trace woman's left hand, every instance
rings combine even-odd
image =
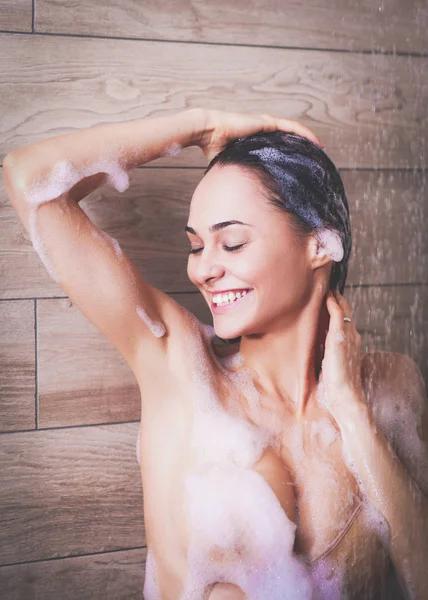
[[[364,401],[364,393],[361,376],[361,356],[360,352],[361,338],[355,327],[353,322],[344,321],[344,317],[352,318],[351,310],[347,301],[338,290],[328,292],[326,299],[326,304],[330,317],[329,329],[325,342],[325,349],[320,380],[321,388],[321,401],[334,417],[341,411],[346,410],[346,403],[354,400]]]

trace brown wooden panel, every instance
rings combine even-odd
[[[187,222],[190,200],[204,172],[197,169],[157,169],[146,168],[133,170],[131,187],[121,196],[110,187],[100,188],[79,203],[97,225],[118,240],[124,252],[133,260],[143,277],[153,285],[168,293],[197,291],[186,275],[189,242],[183,228]],[[428,205],[425,200],[427,191],[427,174],[423,172],[372,172],[361,171],[342,173],[349,201],[354,242],[347,284],[363,284],[428,282],[428,236],[426,232]],[[1,282],[0,298],[65,296],[62,288],[50,278],[43,264],[34,250],[23,226],[6,196],[4,188],[0,183],[0,257]]]
[[[172,113],[195,106],[239,112],[268,113],[301,121],[313,129],[327,146],[329,155],[341,167],[428,167],[426,105],[428,93],[428,58],[406,56],[233,46],[206,45],[128,40],[87,39],[68,37],[0,34],[0,55],[9,57],[0,66],[0,78],[2,82],[2,127],[0,133],[0,155],[41,139],[104,122],[120,121]],[[175,157],[162,158],[160,164],[203,166],[207,163],[199,148],[192,148]]]
[[[141,477],[136,455],[136,440],[139,423],[126,424],[4,434],[0,436],[0,470],[1,474],[0,499],[0,565],[57,557],[61,557],[145,546],[143,503]]]
[[[232,4],[226,0],[195,2],[184,0],[175,1],[167,12],[162,4],[133,1],[123,2],[119,5],[112,0],[102,3],[80,0],[72,4],[59,2],[55,0],[38,0],[36,8],[36,31],[132,37],[218,43],[320,48],[389,50],[426,52],[428,45],[428,14],[424,0],[405,2],[398,0],[384,0],[381,4],[366,0],[355,3],[325,0],[309,0],[301,4],[291,0],[255,2],[236,1]]]
[[[1,345],[0,362],[0,431],[31,429],[35,427],[35,363],[34,302],[30,300],[22,301],[0,301],[0,341]]]
[[[0,7],[0,30],[7,31],[32,32],[32,0],[2,0]]]
[[[139,420],[141,413],[141,400],[138,384],[131,370],[122,356],[107,339],[102,336],[82,313],[66,299],[38,300],[38,360],[39,428]],[[200,301],[197,294],[177,294],[172,297],[201,318],[209,322],[210,312],[208,306]]]
[[[145,576],[145,565],[147,549],[141,548],[88,556],[77,557],[10,566],[0,567],[0,587],[2,591],[2,600],[59,600],[92,600],[99,598],[106,600],[141,600]]]
[[[427,172],[414,173],[410,172],[389,171],[383,172],[366,171],[358,172],[341,172],[350,208],[353,243],[347,283],[358,284],[379,284],[409,282],[428,282],[428,204],[426,200],[428,191],[428,183]]]

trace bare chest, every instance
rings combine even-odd
[[[243,398],[256,407],[256,398],[249,387],[241,381],[250,397],[234,397],[236,390],[220,377],[213,379],[211,375],[181,386],[176,392],[180,400],[167,403],[160,398],[159,410],[142,424],[141,464],[148,545],[155,549],[160,581],[172,581],[175,589],[184,588],[187,594],[202,594],[202,590],[221,581],[232,581],[243,589],[239,582],[248,582],[254,595],[258,580],[250,581],[249,574],[258,572],[265,564],[265,571],[271,573],[272,581],[259,584],[272,587],[272,599],[290,574],[281,561],[291,556],[293,551],[312,558],[323,552],[351,516],[358,500],[358,486],[342,460],[340,435],[322,412],[310,421],[301,424],[289,421],[270,426],[259,411],[258,424],[241,410]],[[298,581],[306,581],[296,562],[294,575]],[[167,568],[160,557],[170,556]]]

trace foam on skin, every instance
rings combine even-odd
[[[172,156],[176,156],[181,152],[182,148],[183,147],[179,144],[175,142],[172,145],[165,148],[165,155]]]
[[[297,197],[288,197],[288,201],[290,208],[294,211],[307,223],[316,231],[316,235],[319,241],[332,261],[339,262],[343,259],[344,251],[343,245],[338,232],[327,227],[313,206]],[[263,161],[264,165],[278,181],[286,182],[289,177],[288,171],[280,166],[284,161],[284,156],[277,148],[265,147],[249,151],[249,154],[253,154]]]
[[[215,392],[211,365],[207,364],[207,347],[215,358],[210,342],[213,332],[212,326],[203,327],[201,336],[195,319],[195,333],[189,340],[186,355],[192,368],[191,392],[194,403],[194,420],[190,443],[195,456],[195,465],[185,478],[184,485],[187,498],[186,505],[190,539],[187,559],[189,575],[179,600],[199,600],[204,598],[208,587],[216,582],[232,583],[240,587],[250,600],[283,600],[285,590],[289,599],[308,600],[312,598],[312,585],[306,565],[293,555],[293,548],[296,526],[285,514],[278,499],[263,477],[252,468],[269,444],[277,448],[278,441],[267,428],[255,425],[241,416],[238,409],[235,416],[226,412]],[[238,374],[229,373],[232,392],[234,380],[247,396],[256,418],[260,407],[260,399],[249,375],[242,371]],[[149,595],[146,600],[156,598]]]
[[[335,262],[339,262],[343,259],[344,253],[342,242],[337,232],[331,229],[325,228],[318,232],[317,235],[320,243],[324,248],[329,257]]]
[[[146,561],[146,575],[144,583],[143,591],[143,595],[145,600],[161,600],[160,596],[159,589],[156,579],[156,567],[152,549],[149,546],[147,550]]]
[[[98,161],[79,170],[75,169],[71,162],[66,160],[56,162],[47,178],[41,181],[34,181],[26,194],[28,202],[33,206],[37,206],[43,203],[57,198],[67,192],[82,179],[95,174],[104,173],[108,174],[107,183],[111,185],[119,192],[123,192],[129,187],[130,181],[128,172],[121,168],[117,161]]]
[[[63,213],[68,211],[66,199],[61,197],[83,178],[102,172],[108,175],[107,182],[113,186],[117,191],[122,192],[128,188],[130,182],[128,173],[120,167],[117,161],[98,161],[79,170],[75,169],[70,161],[63,160],[56,163],[47,177],[41,181],[34,181],[26,193],[26,199],[33,208],[29,217],[29,233],[33,247],[39,256],[50,276],[56,283],[62,283],[60,278],[48,256],[45,244],[37,228],[37,208],[44,203],[55,200],[60,203],[60,207]],[[100,232],[102,236],[113,244],[117,257],[123,254],[117,241],[104,232]]]
[[[232,370],[243,366],[243,359],[239,352],[223,359],[215,358],[230,384],[231,406],[236,406],[236,415],[226,411],[216,393],[207,347],[215,359],[210,341],[215,334],[212,326],[200,324],[197,330],[195,318],[195,334],[189,337],[186,355],[192,368],[191,392],[194,405],[194,419],[190,442],[195,455],[194,468],[188,474],[184,482],[187,499],[186,505],[189,528],[188,577],[179,600],[205,600],[208,588],[215,582],[233,583],[243,590],[249,600],[281,600],[285,599],[343,600],[347,566],[325,557],[307,566],[292,553],[296,526],[286,515],[273,491],[264,479],[252,468],[268,447],[279,448],[274,423],[262,426],[260,398],[249,373],[244,367],[236,373]],[[296,461],[296,477],[308,482],[309,456],[305,450],[307,444],[315,444],[328,458],[328,447],[341,435],[327,417],[311,423],[296,423],[287,430]],[[385,518],[369,503],[354,466],[343,445],[344,459],[359,484],[364,497],[363,518],[370,529],[374,530],[385,547],[389,547],[389,530]],[[341,529],[349,515],[348,507],[355,504],[356,495],[350,490],[345,498],[338,496],[334,507],[319,506],[320,516],[324,510],[331,509],[338,513],[337,530]],[[319,478],[310,485],[321,491],[320,479],[339,490],[339,475],[327,459]],[[240,413],[236,395],[237,388],[247,400],[255,426]],[[147,561],[146,576],[153,582],[154,562]],[[321,379],[318,389],[318,401],[326,403]],[[146,600],[158,600],[154,590],[145,595]]]
[[[155,335],[155,337],[159,338],[165,335],[166,331],[164,324],[160,322],[156,322],[151,320],[144,309],[140,306],[136,306],[136,311],[138,315],[147,326],[151,332]]]

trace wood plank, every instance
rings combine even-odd
[[[3,567],[0,567],[0,586],[3,600],[59,600],[93,600],[98,597],[107,600],[141,600],[145,576],[146,548],[142,548],[95,555],[84,556]]]
[[[0,7],[0,30],[4,31],[27,32],[32,32],[32,0],[2,0]]]
[[[126,424],[4,434],[0,436],[0,468],[2,483],[0,489],[0,565],[59,557],[145,546],[143,503],[141,477],[136,455],[136,440],[139,423]]]
[[[354,3],[326,0],[309,0],[301,4],[291,0],[255,2],[238,1],[231,4],[225,0],[219,0],[214,3],[208,1],[195,3],[190,0],[175,2],[172,10],[165,11],[162,4],[130,1],[119,5],[112,0],[99,3],[83,0],[71,4],[47,0],[37,0],[36,31],[42,32],[131,37],[218,43],[361,50],[400,51],[426,52],[428,44],[428,14],[424,0],[405,2],[398,0],[385,0],[380,4],[366,1]]]
[[[187,221],[191,197],[204,172],[197,169],[158,169],[144,168],[133,170],[130,188],[120,196],[111,187],[102,187],[81,201],[80,205],[99,228],[113,236],[149,283],[168,293],[197,291],[187,276],[188,240],[184,230]],[[428,282],[428,237],[425,225],[428,221],[428,205],[425,200],[427,191],[427,174],[423,172],[359,172],[342,172],[350,208],[354,244],[349,265],[348,284],[384,284]],[[43,264],[34,250],[29,237],[7,197],[2,182],[0,182],[0,278],[2,282],[0,298],[65,296],[62,288],[50,278]]]
[[[426,200],[428,189],[427,172],[416,173],[395,171],[379,172],[370,171],[358,172],[345,171],[341,173],[350,208],[353,245],[347,280],[347,284],[376,284],[428,282],[428,204]]]
[[[426,105],[428,93],[428,60],[423,57],[234,46],[205,45],[151,41],[98,39],[49,36],[14,35],[0,34],[0,55],[8,58],[0,63],[0,80],[10,83],[2,88],[2,119],[8,125],[0,130],[0,156],[21,146],[79,128],[86,128],[101,122],[114,122],[172,113],[195,106],[237,112],[268,113],[301,121],[313,129],[327,146],[328,154],[339,167],[393,168],[428,167]],[[159,164],[205,166],[206,160],[199,148],[190,148],[175,157],[162,158]]]
[[[140,420],[142,400],[138,385],[133,373],[122,356],[107,339],[103,337],[83,314],[68,299],[38,300],[38,356],[39,428]],[[196,314],[201,319],[209,319],[210,311],[206,303],[201,303],[197,294],[173,294],[174,299]]]
[[[2,343],[2,351],[0,355],[0,431],[32,429],[35,427],[35,381],[36,367],[35,363],[34,302],[30,300],[22,301],[0,301],[0,339]]]

